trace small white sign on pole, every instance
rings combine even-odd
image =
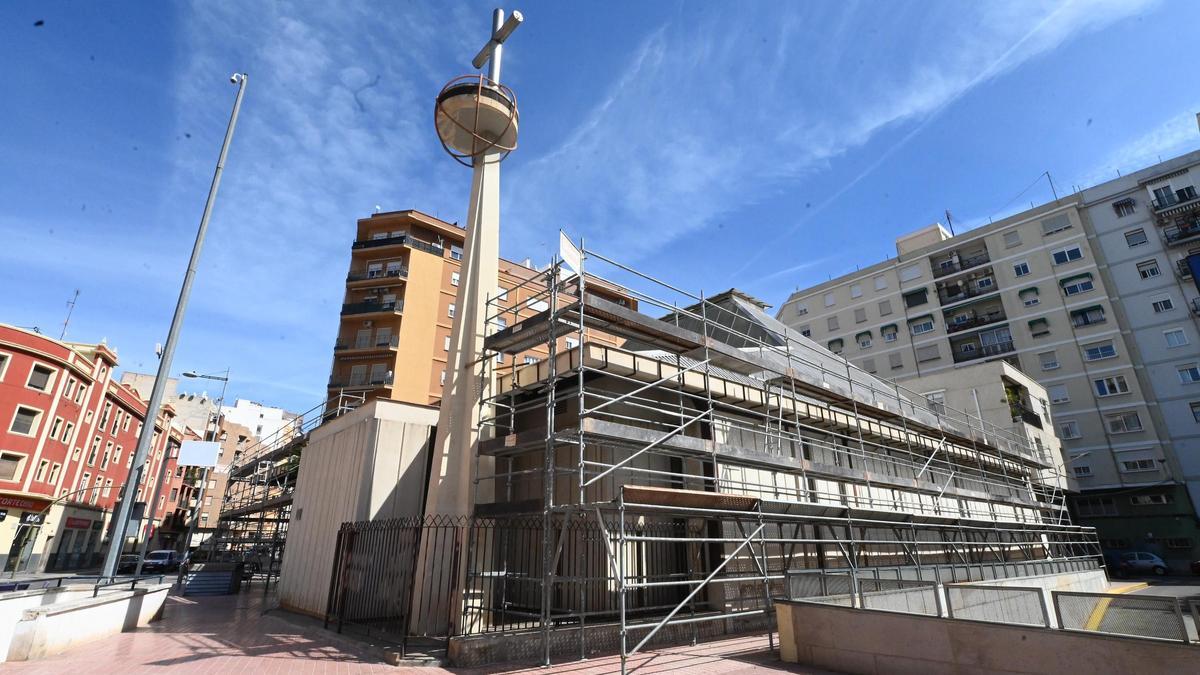
[[[582,254],[579,248],[576,247],[562,230],[560,230],[560,248],[559,255],[563,262],[564,266],[574,273],[579,275],[582,268]],[[563,275],[567,278],[571,277]]]
[[[215,466],[220,450],[219,442],[214,441],[184,441],[180,448],[177,464],[188,466],[211,467]]]

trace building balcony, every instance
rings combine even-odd
[[[985,312],[980,312],[968,318],[955,320],[946,320],[946,332],[951,334],[996,323],[1006,321],[1007,317],[1002,309],[998,309]]]
[[[973,349],[965,352],[958,348],[959,346],[952,345],[954,362],[959,363],[998,356],[1016,351],[1013,340],[1009,339],[990,344],[975,344]]]
[[[353,272],[348,275],[346,281],[350,283],[365,281],[386,281],[401,278],[407,278],[409,270],[406,266],[395,270],[382,270],[362,272]]]
[[[1171,225],[1164,228],[1163,233],[1165,239],[1168,246],[1173,246],[1180,245],[1200,237],[1200,219],[1196,219],[1181,225]]]
[[[1197,202],[1200,206],[1200,195],[1193,186],[1188,186],[1165,198],[1152,200],[1152,205],[1155,211],[1161,211],[1178,206],[1188,205]]]
[[[996,293],[999,289],[994,280],[991,285],[981,288],[977,286],[960,286],[948,288],[938,288],[938,294],[939,300],[942,305],[948,305],[964,301],[973,298]]]
[[[1022,403],[1014,403],[1010,402],[1010,408],[1014,422],[1020,421],[1040,429],[1044,428],[1041,416],[1036,412]]]
[[[391,312],[399,312],[403,311],[403,301],[383,302],[368,302],[350,303],[342,305],[341,316]]]
[[[1176,261],[1175,265],[1176,269],[1176,274],[1182,279],[1184,279],[1192,277],[1191,269],[1187,263],[1187,258]]]
[[[394,377],[390,376],[372,379],[368,378],[354,378],[346,376],[331,378],[328,384],[328,388],[333,389],[344,389],[348,390],[361,389],[370,389],[392,385]]]
[[[934,279],[939,278],[986,264],[990,262],[990,257],[986,251],[977,253],[963,257],[956,261],[951,262],[945,261],[931,264]]]
[[[394,236],[374,239],[360,240],[355,241],[352,245],[352,250],[356,250],[392,246],[397,246],[405,244],[408,239],[408,235],[401,235],[399,236]]]
[[[389,338],[391,339],[377,340],[357,341],[353,343],[340,341],[335,344],[334,348],[335,352],[369,352],[394,349],[398,349],[398,336],[394,335]]]

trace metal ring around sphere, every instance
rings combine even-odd
[[[508,109],[508,119],[506,125],[499,135],[500,139],[520,119],[515,95],[507,86],[493,81],[482,74],[471,74],[456,77],[446,84],[435,99],[434,124],[439,140],[444,150],[458,162],[469,167],[474,165],[469,160],[497,149],[502,152],[499,162],[506,158],[517,146],[515,139],[511,146],[501,145],[499,139],[493,140],[485,138],[478,133],[479,115],[478,111],[480,98],[489,98],[502,104]],[[452,115],[443,109],[443,104],[452,97],[469,92],[472,87],[474,89],[476,112],[474,121],[471,127],[462,124]],[[438,121],[443,115],[454,125],[471,136],[473,152],[465,153],[450,147],[438,129]]]

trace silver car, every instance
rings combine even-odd
[[[1155,554],[1143,552],[1131,552],[1121,555],[1121,561],[1122,571],[1127,573],[1142,574],[1152,573],[1159,576],[1165,575],[1169,569],[1165,561]]]

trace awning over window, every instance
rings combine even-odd
[[[1060,285],[1066,285],[1078,281],[1087,280],[1091,280],[1094,276],[1090,273],[1081,273],[1060,280]]]
[[[872,337],[872,331],[869,330],[860,332],[855,335],[855,340],[857,341],[864,337],[868,338]]]
[[[927,320],[932,321],[934,318],[932,314],[927,314],[916,317],[910,318],[906,321],[911,324]]]
[[[1071,315],[1084,314],[1091,312],[1096,311],[1104,312],[1104,307],[1101,305],[1095,305],[1071,311]]]
[[[1031,328],[1040,325],[1048,325],[1048,319],[1044,318],[1037,318],[1029,321],[1028,324]]]
[[[881,334],[889,332],[889,330],[893,332],[898,332],[898,325],[894,324],[888,324],[884,325],[880,328]]]
[[[1039,289],[1035,286],[1022,289],[1017,294],[1022,297],[1030,294],[1035,295],[1039,294]]]

